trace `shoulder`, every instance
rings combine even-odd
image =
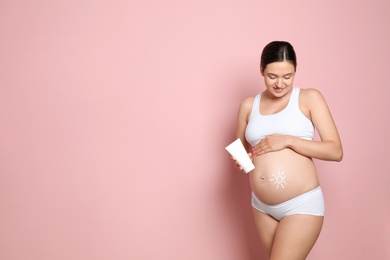
[[[240,110],[243,111],[251,111],[255,98],[255,96],[251,96],[253,97],[249,97],[243,100],[242,101],[240,104]]]
[[[322,97],[322,95],[320,91],[314,88],[308,88],[306,89],[300,89],[301,97],[304,98],[315,98]]]
[[[324,109],[328,109],[328,106],[322,93],[317,89],[311,88],[307,88],[309,89],[301,89],[301,94],[300,96],[302,104],[308,109],[312,112],[315,111],[323,110]]]
[[[240,104],[239,112],[239,116],[240,118],[248,120],[250,113],[251,115],[252,107],[255,99],[254,95],[253,97],[249,97],[243,100]]]
[[[244,98],[246,99],[242,100],[240,106],[252,106],[255,99],[255,96],[251,96],[253,97]]]
[[[310,88],[306,89],[300,89],[300,98],[302,102],[303,103],[310,106],[311,107],[325,102],[324,98],[322,94],[319,90],[313,88]]]

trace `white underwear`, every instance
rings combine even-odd
[[[318,187],[314,189],[282,203],[274,205],[269,205],[262,202],[252,193],[252,207],[266,214],[267,214],[280,221],[283,217],[296,214],[302,214],[318,216],[324,216],[325,207],[324,202],[323,194],[319,185]]]

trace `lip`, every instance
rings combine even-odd
[[[282,93],[284,90],[284,88],[274,88],[274,91],[277,93]]]

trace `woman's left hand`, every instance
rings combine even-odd
[[[274,134],[267,136],[258,143],[258,144],[253,147],[252,152],[253,156],[258,156],[269,152],[273,152],[281,150],[287,148],[287,136],[278,134]]]

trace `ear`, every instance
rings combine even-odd
[[[260,72],[263,77],[264,77],[264,70],[261,66],[260,68]]]

